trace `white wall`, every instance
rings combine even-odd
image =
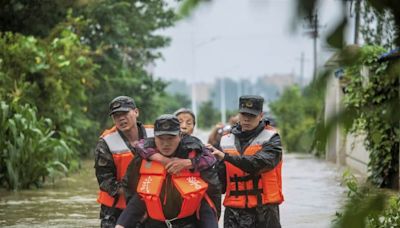
[[[369,161],[368,151],[365,149],[364,145],[365,137],[361,135],[347,134],[339,127],[337,126],[333,128],[333,129],[327,141],[326,150],[326,160],[333,162],[339,165],[343,165],[363,175],[367,175],[367,165]],[[327,84],[327,92],[325,100],[325,121],[327,122],[333,116],[340,112],[342,105],[342,101],[343,93],[340,87],[339,80],[332,75]]]

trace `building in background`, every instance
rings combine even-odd
[[[222,77],[211,83],[202,82],[196,83],[194,87],[197,107],[198,109],[203,102],[211,101],[214,109],[218,110],[223,113],[225,111],[235,111],[238,107],[238,97],[243,95],[256,94],[265,98],[264,110],[268,112],[269,110],[269,103],[277,99],[286,87],[291,86],[295,84],[299,84],[299,80],[293,73],[288,73],[284,74],[265,75],[258,77],[253,81],[246,79],[234,80],[228,77]],[[191,85],[182,80],[171,80],[166,88],[166,92],[173,95],[176,94],[180,94],[191,98]]]

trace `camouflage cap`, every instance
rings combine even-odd
[[[164,114],[164,115],[159,116],[156,120],[154,124],[154,134],[155,136],[166,135],[179,135],[180,129],[180,125],[179,121],[175,115],[168,114]]]
[[[109,115],[111,115],[115,113],[116,112],[127,112],[132,109],[136,109],[136,105],[133,99],[133,98],[126,96],[118,96],[111,101],[109,105]]]
[[[263,104],[264,100],[263,97],[255,95],[244,95],[246,96],[241,96],[239,100],[239,113],[248,113],[253,115],[257,115],[261,113],[263,110]]]

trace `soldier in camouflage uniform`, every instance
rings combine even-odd
[[[125,206],[125,199],[122,184],[122,178],[126,170],[127,166],[132,159],[134,154],[133,144],[140,139],[146,138],[146,132],[144,126],[136,120],[139,115],[139,111],[133,99],[126,96],[119,96],[111,101],[109,107],[109,114],[112,118],[115,125],[114,127],[105,131],[100,138],[97,144],[95,152],[95,171],[100,190],[99,196],[97,201],[101,204],[100,215],[101,223],[101,227],[114,227],[115,223]]]
[[[215,159],[210,152],[202,154],[191,159],[177,158],[172,160],[158,153],[148,151],[144,154],[142,150],[138,151],[135,147],[139,141],[153,135],[153,129],[145,128],[144,125],[136,120],[139,115],[139,111],[133,99],[126,96],[120,96],[110,101],[109,114],[112,116],[115,126],[103,132],[98,142],[95,152],[95,164],[96,176],[99,184],[100,190],[99,196],[97,200],[101,205],[100,215],[101,221],[101,227],[114,227],[116,222],[122,211],[126,206],[126,202],[131,196],[131,192],[125,192],[123,187],[127,185],[124,181],[123,177],[134,155],[137,155],[150,160],[158,161],[169,166],[168,170],[174,174],[185,168],[193,168],[195,169],[207,166],[214,163]],[[220,212],[219,201],[216,200],[218,212]],[[197,143],[198,139],[193,138]]]
[[[142,161],[157,154],[161,154],[168,155],[167,159],[176,160],[188,160],[188,165],[182,166],[168,165],[173,163],[169,162],[165,163],[161,161],[165,166],[165,170],[168,176],[161,192],[162,206],[164,212],[156,211],[158,213],[166,213],[166,217],[171,218],[176,216],[181,208],[182,198],[172,183],[170,177],[176,174],[179,176],[182,169],[188,169],[192,172],[199,172],[204,181],[208,183],[207,193],[210,197],[213,203],[203,201],[199,210],[200,221],[195,214],[188,217],[170,221],[173,227],[203,227],[208,228],[217,227],[217,219],[220,209],[220,199],[221,195],[220,188],[220,184],[217,173],[214,167],[216,160],[198,139],[185,134],[179,136],[180,131],[179,120],[173,115],[166,114],[159,117],[156,121],[154,131],[156,137],[142,140],[137,144],[136,151],[141,156],[136,156],[132,161],[126,173],[127,192],[131,196],[126,208],[118,220],[118,227],[136,227],[138,223],[144,222],[144,227],[167,227],[168,222],[165,223],[151,217],[143,220],[146,210],[144,203],[137,194],[137,188],[140,176]],[[197,205],[192,205],[195,209]],[[211,206],[217,211],[213,211]]]
[[[218,159],[222,161],[219,166],[220,168],[219,176],[223,186],[222,192],[226,192],[223,204],[225,206],[224,223],[224,228],[280,228],[279,204],[283,202],[281,171],[282,163],[282,149],[280,136],[274,128],[269,123],[263,119],[263,98],[259,96],[254,96],[242,96],[239,100],[239,123],[232,128],[230,133],[223,136],[220,145],[222,151],[208,144],[208,147]]]

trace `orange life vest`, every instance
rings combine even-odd
[[[272,170],[256,175],[251,175],[245,172],[244,171],[228,162],[225,162],[226,166],[226,176],[227,182],[225,199],[223,204],[227,207],[240,208],[253,208],[260,204],[276,203],[280,204],[284,199],[282,192],[281,170],[282,162],[281,162]],[[253,139],[248,147],[244,151],[243,155],[253,155],[259,152],[262,148],[262,144],[269,141],[270,139],[276,132],[272,127],[267,126],[260,134]],[[233,134],[229,134],[222,137],[221,142],[221,147],[225,153],[226,152],[233,156],[238,156],[240,155],[235,146],[235,137]]]
[[[101,136],[105,141],[109,149],[112,154],[114,162],[116,169],[116,177],[117,181],[121,181],[124,176],[128,166],[134,156],[118,132],[115,126],[114,127],[103,132]],[[104,191],[100,190],[97,200],[98,204],[99,203],[107,206],[111,208],[114,202],[114,197],[110,196],[107,192]],[[122,209],[126,208],[125,197],[121,194],[115,207]]]
[[[140,177],[137,188],[138,194],[142,197],[145,202],[148,214],[153,219],[163,221],[167,223],[176,219],[184,218],[193,215],[198,209],[207,189],[208,184],[201,179],[199,172],[191,172],[187,170],[183,170],[178,174],[172,176],[172,182],[181,195],[183,199],[180,211],[177,217],[172,219],[167,220],[164,215],[160,198],[160,193],[166,177],[167,173],[163,165],[157,162],[143,160],[140,169]]]

